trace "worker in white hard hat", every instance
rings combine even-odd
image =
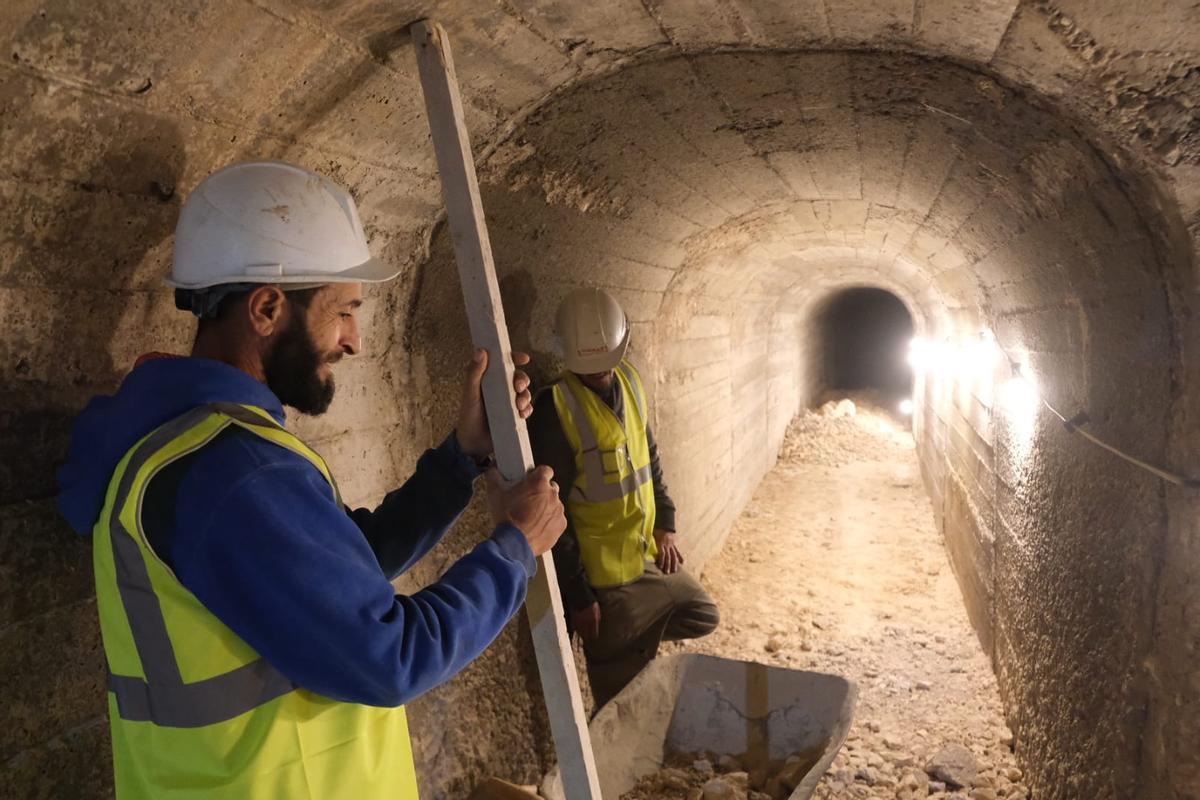
[[[583,640],[590,682],[597,709],[618,693],[657,653],[661,641],[702,637],[715,629],[719,620],[718,608],[695,578],[683,570],[684,559],[676,540],[675,507],[668,494],[656,442],[649,424],[646,392],[638,370],[625,357],[630,341],[630,326],[623,310],[611,293],[585,287],[572,292],[562,301],[556,316],[556,336],[567,368],[560,378],[538,394],[529,427],[536,462],[554,469],[568,513],[568,527],[553,551],[569,625]]]
[[[209,176],[188,197],[177,224],[171,280],[179,304],[201,317],[190,357],[143,357],[113,396],[95,397],[74,425],[69,460],[60,473],[59,507],[77,532],[93,537],[97,601],[106,666],[117,800],[394,798],[412,800],[418,793],[404,703],[452,677],[486,648],[522,605],[537,556],[549,550],[566,525],[557,487],[544,467],[507,490],[491,470],[488,497],[496,525],[490,535],[423,591],[399,596],[390,582],[436,545],[468,503],[492,448],[479,389],[488,355],[480,350],[468,370],[456,427],[438,447],[424,452],[411,478],[373,510],[346,508],[326,461],[285,427],[285,404],[306,415],[324,413],[333,398],[335,364],[359,353],[363,284],[389,280],[397,269],[371,257],[354,202],[344,188],[306,169],[274,161],[232,165]],[[528,377],[518,370],[514,386],[519,415],[531,413]]]

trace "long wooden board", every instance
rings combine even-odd
[[[511,348],[452,57],[446,34],[441,25],[422,19],[411,28],[454,249],[473,342],[489,351],[489,367],[482,387],[499,470],[510,481],[522,478],[534,465],[525,422],[516,414],[512,383],[514,367]],[[539,572],[530,584],[526,606],[542,684],[567,800],[600,800],[601,795],[569,639],[565,627],[553,560],[548,554],[539,558]]]

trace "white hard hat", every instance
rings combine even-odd
[[[629,344],[630,332],[627,317],[616,299],[609,293],[599,289],[585,288],[572,291],[559,306],[556,317],[556,333],[567,368],[578,374],[591,374],[604,372],[614,369],[624,356]]]
[[[167,284],[178,289],[196,290],[229,283],[322,284],[340,282],[381,282],[395,277],[399,270],[371,257],[353,197],[333,181],[300,167],[274,160],[233,164],[210,175],[196,187],[184,203],[175,231],[173,266]]]

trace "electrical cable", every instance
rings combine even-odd
[[[1082,428],[1090,422],[1090,418],[1086,411],[1081,411],[1069,419],[1051,405],[1043,396],[1041,391],[1037,391],[1036,396],[1039,402],[1052,414],[1060,420],[1068,433],[1076,434],[1126,461],[1152,474],[1161,479],[1182,487],[1191,488],[1200,488],[1200,479],[1192,478],[1177,472],[1161,468],[1137,458],[1106,442]],[[1021,364],[1010,356],[1006,350],[996,341],[997,347],[1007,360],[1014,375],[1021,380],[1029,380],[1023,373]]]

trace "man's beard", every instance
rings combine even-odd
[[[324,413],[333,401],[335,385],[332,375],[323,381],[318,372],[322,365],[340,360],[342,353],[331,356],[321,355],[309,333],[299,313],[293,315],[287,327],[282,331],[264,362],[264,369],[267,385],[285,405],[291,406],[302,413],[315,416]]]

